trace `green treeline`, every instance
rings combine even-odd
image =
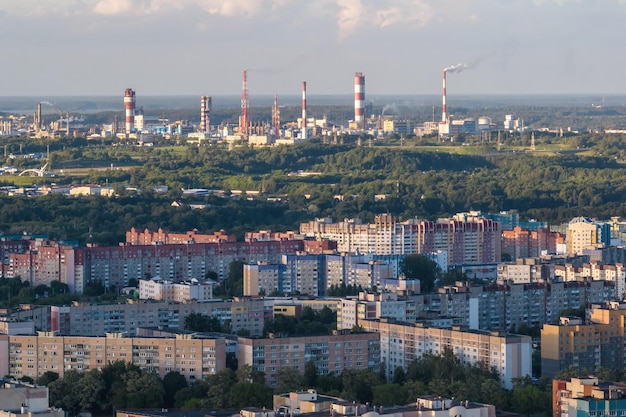
[[[276,372],[276,385],[274,389],[265,385],[265,376],[246,365],[234,370],[229,368],[189,385],[183,376],[177,372],[169,372],[163,379],[152,373],[143,371],[136,366],[119,361],[105,366],[101,370],[93,370],[83,373],[69,370],[61,380],[55,372],[47,372],[36,382],[49,387],[51,405],[64,408],[73,415],[83,410],[102,415],[121,409],[170,407],[186,409],[228,409],[235,410],[245,407],[272,407],[272,394],[304,389],[315,388],[319,393],[375,405],[401,405],[413,402],[418,395],[438,395],[462,401],[466,400],[496,405],[498,409],[513,411],[527,415],[541,412],[550,413],[550,382],[541,380],[538,385],[533,384],[530,377],[515,380],[513,390],[507,390],[501,387],[497,373],[481,365],[463,365],[449,350],[439,356],[427,354],[410,365],[406,373],[400,368],[394,369],[392,380],[386,381],[384,369],[377,373],[367,370],[346,369],[339,375],[320,373],[313,362],[306,363],[303,374],[293,368],[283,368]]]
[[[562,139],[571,151],[559,151],[538,155],[522,152],[498,152],[491,146],[417,147],[417,140],[403,146],[384,146],[384,141],[376,141],[373,147],[357,147],[354,137],[346,137],[343,144],[325,144],[315,140],[302,144],[261,149],[237,148],[231,150],[218,146],[189,146],[142,148],[83,145],[81,141],[65,141],[62,146],[53,142],[52,163],[71,167],[87,161],[104,168],[91,170],[85,177],[68,171],[65,177],[41,179],[45,181],[109,184],[114,186],[118,196],[111,198],[92,197],[72,198],[56,195],[33,198],[0,196],[0,232],[5,234],[44,233],[54,238],[115,245],[131,227],[183,231],[195,228],[203,232],[225,229],[241,238],[247,230],[297,230],[300,222],[326,216],[340,220],[357,216],[370,222],[376,214],[387,212],[405,219],[414,217],[435,218],[469,210],[492,212],[517,209],[523,218],[535,218],[553,223],[563,222],[580,215],[600,217],[626,216],[626,166],[621,162],[626,155],[621,145],[622,136],[586,136]],[[204,188],[225,190],[227,197],[188,197],[181,194],[181,188]],[[229,190],[260,191],[264,193],[252,202],[244,197],[228,197]],[[202,210],[193,210],[183,203],[202,202],[208,206]],[[153,193],[152,187],[167,184],[169,193]],[[283,202],[267,202],[268,196],[285,198]],[[139,187],[140,192],[124,190],[124,186]],[[310,176],[296,175],[299,171],[319,174]],[[173,201],[181,201],[184,207],[172,207]],[[8,184],[16,177],[1,177]]]

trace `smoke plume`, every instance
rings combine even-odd
[[[465,63],[458,63],[460,64],[452,65],[443,69],[443,72],[457,73],[469,68],[469,66]]]

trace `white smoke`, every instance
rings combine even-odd
[[[55,107],[55,104],[51,102],[47,101],[41,101],[40,104],[52,107]]]
[[[468,67],[470,66],[465,63],[461,63],[454,65],[450,65],[450,66],[443,69],[443,72],[452,72],[452,73],[456,72],[460,72],[464,70],[470,68]]]
[[[397,107],[396,103],[392,103],[390,104],[386,104],[383,108],[381,112],[381,115],[390,114],[394,115],[398,115],[399,113],[398,107]]]

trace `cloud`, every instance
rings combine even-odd
[[[133,6],[130,0],[100,0],[95,6],[93,10],[96,13],[104,15],[112,15],[127,14],[133,10]]]
[[[170,0],[99,0],[93,9],[93,12],[104,15],[149,15],[169,12],[173,10],[180,10],[198,8],[207,13],[213,15],[232,17],[246,17],[248,18],[260,15],[266,10],[272,10],[277,11],[288,5],[293,0],[178,0],[174,1]]]
[[[434,19],[436,13],[426,0],[388,0],[384,2],[360,0],[337,0],[337,5],[340,9],[337,23],[340,39],[344,39],[362,28],[369,28],[374,27],[382,29],[398,25],[402,25],[410,27],[421,27],[426,25]]]
[[[364,11],[364,7],[360,0],[337,0],[337,3],[340,8],[340,10],[337,22],[340,38],[344,38],[354,32],[360,24],[363,18]]]

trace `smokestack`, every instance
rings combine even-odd
[[[248,98],[247,77],[247,70],[244,70],[243,73],[242,91],[241,106],[241,111],[239,127],[240,133],[241,134],[246,137],[248,136],[249,122],[248,114],[249,104]]]
[[[66,135],[69,136],[70,132],[70,122],[69,113],[66,113]]]
[[[42,104],[43,103],[39,102],[37,108],[37,119],[36,128],[38,131],[42,129],[43,128],[42,111]]]
[[[280,129],[281,125],[280,116],[280,110],[278,106],[277,96],[275,93],[274,97],[274,101],[272,111],[272,124],[274,128],[274,131],[275,139],[279,139],[280,137]]]
[[[201,96],[201,106],[200,131],[207,134],[210,130],[210,115],[212,104],[212,98],[209,96]]]
[[[448,119],[447,113],[446,98],[446,76],[447,72],[444,68],[442,79],[442,84],[443,88],[442,93],[442,118],[441,122],[442,124],[446,124]]]
[[[365,113],[365,76],[360,72],[355,73],[354,86],[354,118],[355,122],[359,128],[364,129]]]
[[[131,133],[131,132],[134,127],[135,105],[135,93],[131,88],[126,88],[124,96],[125,118],[125,133],[127,134]]]
[[[301,138],[304,139],[308,139],[307,134],[307,116],[306,95],[306,81],[302,81],[302,123]]]

